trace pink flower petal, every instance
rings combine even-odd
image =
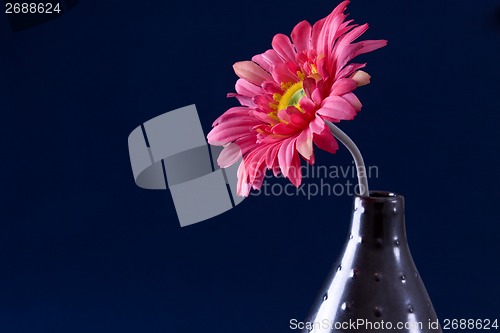
[[[288,173],[291,165],[294,153],[295,147],[295,139],[285,139],[287,140],[283,140],[283,142],[278,152],[278,158],[279,166],[284,177],[288,177]]]
[[[357,83],[354,79],[346,78],[341,78],[334,83],[331,89],[330,95],[335,95],[339,96],[348,93],[352,92],[357,87]]]
[[[269,149],[268,155],[266,157],[266,166],[270,169],[272,169],[274,165],[275,165],[277,160],[277,156],[280,146],[279,144],[273,144]]]
[[[313,155],[313,145],[312,147],[313,133],[309,130],[311,129],[307,128],[301,132],[297,138],[296,145],[296,147],[298,151],[306,160],[310,160],[312,153]]]
[[[341,96],[343,98],[352,105],[352,106],[356,111],[360,111],[362,107],[362,104],[354,93],[349,93]]]
[[[352,80],[356,81],[358,87],[359,86],[363,86],[369,84],[371,76],[367,73],[361,70],[358,70],[351,76]]]
[[[302,177],[302,172],[301,168],[300,159],[296,151],[294,151],[288,175],[288,177],[292,183],[293,184],[297,187],[299,187],[301,183]]]
[[[318,147],[319,148],[333,154],[339,149],[338,144],[333,135],[325,123],[325,127],[324,129],[321,133],[313,135],[313,141]]]
[[[322,132],[326,126],[324,121],[320,116],[316,116],[314,120],[310,122],[309,127],[313,133],[314,134],[318,134]]]
[[[251,110],[250,113],[252,116],[260,120],[265,123],[270,124],[274,124],[278,123],[278,121],[273,119],[274,118],[269,117],[269,115],[267,112],[263,112],[259,110]]]
[[[238,79],[236,83],[235,88],[238,94],[247,96],[252,97],[258,95],[264,94],[264,90],[259,86],[257,86],[244,79]]]
[[[304,113],[298,112],[294,112],[296,113],[292,113],[289,118],[290,120],[290,125],[294,126],[296,128],[302,129],[308,127],[309,121]]]
[[[331,65],[327,64],[326,59],[327,61],[327,57],[323,56],[317,60],[316,65],[318,72],[321,78],[325,79],[329,77],[331,69],[330,70]]]
[[[310,44],[312,28],[309,22],[304,20],[297,24],[294,28],[291,33],[291,37],[296,49],[297,53],[301,52],[306,51],[310,48]]]
[[[273,104],[276,103],[271,97],[272,96],[261,94],[263,95],[258,95],[253,98],[255,104],[261,109],[267,112],[271,112],[273,110],[270,108],[270,104],[273,103]]]
[[[263,59],[270,65],[272,65],[280,63],[284,63],[284,61],[282,57],[273,49],[270,49],[268,50],[262,54]]]
[[[313,78],[307,77],[309,78],[304,79],[303,83],[303,87],[305,94],[308,98],[312,99],[312,93],[316,88],[316,82]]]
[[[251,187],[249,183],[248,182],[248,174],[245,159],[243,159],[238,168],[237,173],[238,182],[237,185],[237,195],[246,197],[248,196],[251,189]]]
[[[340,25],[335,35],[334,39],[335,39],[343,35],[353,28],[359,25],[355,24],[350,24],[355,20],[347,20]]]
[[[339,78],[341,78],[346,77],[351,75],[356,71],[366,66],[366,64],[362,64],[352,63],[353,64],[349,64],[342,69],[337,71],[336,77]]]
[[[273,66],[271,66],[271,70],[272,77],[276,82],[289,83],[294,83],[299,81],[299,80],[298,76],[294,73],[292,73],[286,65],[287,64],[277,64]]]
[[[317,82],[316,83],[316,88],[313,92],[312,95],[312,99],[316,104],[321,105],[323,98],[326,98],[329,94],[329,88],[325,82],[323,81],[325,80],[321,80]]]
[[[226,122],[220,124],[212,129],[207,136],[208,143],[214,145],[223,145],[232,142],[237,139],[243,136],[250,135],[252,127],[260,123],[259,121],[254,118],[246,117],[248,118],[241,118],[236,121]]]
[[[259,86],[265,81],[270,81],[273,79],[268,72],[252,61],[242,61],[234,64],[233,67],[234,71],[239,77]]]
[[[292,126],[288,126],[288,125],[284,123],[280,123],[272,127],[272,133],[276,135],[285,136],[289,136],[294,134],[297,132],[297,128],[293,128]]]
[[[315,112],[317,108],[315,103],[309,98],[307,96],[303,96],[299,102],[300,107],[308,114],[311,114]]]
[[[254,133],[250,133],[249,135],[245,136],[243,136],[235,141],[235,142],[239,147],[243,156],[246,154],[255,147],[257,139],[256,138],[256,134]]]
[[[349,2],[348,0],[341,3],[327,16],[321,31],[318,36],[317,50],[322,54],[328,59],[328,58],[333,48],[333,43],[336,37],[336,33],[338,29],[345,19],[346,17],[344,12]]]
[[[324,115],[331,118],[343,120],[352,120],[356,115],[356,111],[351,104],[341,97],[337,96],[330,96],[324,100],[321,108],[317,111],[319,115]]]
[[[275,51],[286,61],[284,62],[294,62],[295,60],[295,55],[296,53],[294,48],[290,40],[286,35],[282,34],[278,34],[276,35],[275,35],[272,41],[272,46]]]
[[[331,55],[331,62],[335,59],[338,67],[344,67],[347,62],[348,61],[355,57],[355,49],[351,43],[365,32],[368,28],[368,24],[363,24],[363,25],[355,27],[351,30],[345,34],[339,37],[337,42],[333,48]]]
[[[251,107],[255,107],[255,103],[253,101],[252,97],[247,96],[234,93],[228,93],[227,96],[229,98],[233,97],[236,98],[241,105]]]
[[[277,177],[281,174],[281,170],[278,164],[277,164],[273,166],[272,170],[275,177]]]
[[[346,45],[341,48],[337,52],[337,62],[336,64],[338,68],[342,68],[350,61],[358,55],[370,52],[385,46],[387,45],[387,40],[367,40],[360,42]]]
[[[258,165],[259,165],[255,172],[255,177],[251,177],[250,179],[252,188],[256,190],[259,190],[262,186],[266,171],[266,166],[261,160]]]
[[[277,114],[279,118],[283,121],[288,122],[286,123],[290,122],[290,113],[288,109],[289,108],[285,109],[279,110]]]
[[[266,93],[273,95],[274,94],[282,94],[283,92],[281,87],[275,82],[274,82],[267,81],[262,84],[262,87]]]
[[[218,125],[223,122],[230,120],[234,118],[238,118],[248,116],[250,113],[250,109],[247,107],[233,107],[228,110],[224,113],[218,118],[216,119],[212,125],[214,127]]]
[[[367,40],[365,41],[360,42],[357,44],[361,43],[362,47],[357,51],[355,56],[357,56],[361,54],[368,53],[383,47],[387,45],[387,40]]]
[[[238,144],[234,143],[231,143],[222,150],[217,159],[217,163],[221,168],[225,168],[230,166],[236,162],[237,162],[240,157],[242,156],[242,152]]]
[[[261,146],[253,151],[248,157],[249,169],[249,180],[252,185],[253,189],[258,189],[262,183],[262,181],[265,175],[265,161],[267,149]]]
[[[322,30],[326,20],[326,16],[325,18],[319,20],[315,23],[314,23],[312,27],[311,38],[311,43],[312,49],[316,50],[318,49],[318,45],[319,37],[322,32]]]
[[[263,54],[257,54],[250,59],[257,64],[266,71],[269,71],[270,67],[270,63],[264,58]]]

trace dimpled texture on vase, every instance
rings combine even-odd
[[[387,192],[371,192],[370,196],[355,196],[350,233],[342,254],[330,273],[325,285],[322,289],[308,319],[309,327],[301,332],[378,332],[406,332],[410,333],[431,332],[442,332],[437,323],[437,317],[427,292],[410,253],[406,236],[404,214],[404,200],[403,196]]]

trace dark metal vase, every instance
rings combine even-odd
[[[332,270],[326,284],[321,291],[302,332],[378,332],[406,332],[410,333],[431,332],[441,332],[434,309],[410,253],[406,237],[404,217],[404,200],[402,196],[386,192],[371,192],[370,197],[355,196],[351,228],[351,233],[338,262]]]

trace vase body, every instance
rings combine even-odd
[[[355,197],[350,234],[342,254],[332,270],[314,305],[303,332],[325,333],[338,332],[406,332],[410,333],[431,332],[441,332],[434,309],[410,253],[406,237],[404,214],[404,200],[402,196],[386,192],[371,192],[370,197],[362,196]]]

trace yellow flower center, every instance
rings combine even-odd
[[[292,87],[288,88],[279,101],[278,107],[278,111],[286,109],[289,106],[294,106],[298,108],[300,110],[299,102],[300,100],[305,94],[303,87],[302,81],[300,81],[290,86]]]
[[[303,88],[303,80],[307,77],[302,71],[298,71],[297,75],[300,81],[295,83],[291,82],[286,83],[282,82],[281,87],[284,92],[285,93],[281,94],[276,93],[272,96],[274,101],[270,103],[269,107],[273,110],[267,114],[273,119],[280,122],[288,123],[282,119],[278,117],[278,112],[282,110],[286,110],[290,106],[296,107],[299,111],[304,112],[301,108],[299,103],[301,99],[305,96],[305,92]]]

